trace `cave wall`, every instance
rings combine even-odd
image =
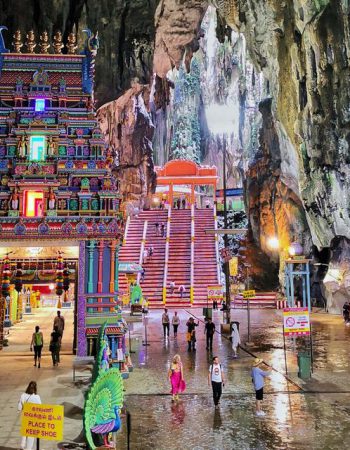
[[[0,0],[0,24],[6,25],[10,31],[4,33],[7,48],[11,48],[12,36],[16,29],[21,29],[23,37],[31,29],[35,30],[38,42],[40,33],[46,29],[51,37],[56,30],[61,30],[65,39],[74,26],[78,34],[78,44],[82,45],[86,38],[81,31],[85,28],[89,28],[94,32],[99,31],[100,47],[96,57],[95,98],[98,106],[115,99],[130,87],[130,82],[136,78],[143,84],[149,83],[152,76],[152,68],[155,33],[154,16],[158,0],[61,0]]]
[[[349,96],[350,92],[349,61],[350,50],[349,21],[350,6],[346,0],[292,0],[284,3],[279,0],[218,0],[213,2],[224,20],[234,29],[243,33],[246,39],[249,56],[257,71],[261,71],[265,81],[265,92],[271,99],[270,112],[262,111],[262,132],[254,153],[246,159],[247,194],[253,231],[257,240],[258,233],[269,228],[277,232],[285,243],[293,238],[303,241],[307,253],[311,247],[310,232],[313,244],[319,249],[330,248],[335,255],[344,242],[339,236],[349,239],[350,229],[350,172]],[[178,30],[171,30],[171,40],[164,35],[170,31],[162,29],[162,40],[168,42],[167,53],[173,55],[184,55],[184,46],[174,38]],[[156,44],[154,69],[164,76],[160,63],[156,64],[163,50],[159,52]],[[168,10],[177,8],[174,0],[164,0],[163,5],[168,3]],[[277,148],[278,159],[274,154]],[[198,2],[191,2],[194,7]],[[269,146],[270,152],[264,151]]]
[[[118,177],[121,193],[123,194],[124,206],[129,213],[133,206],[149,208],[150,202],[150,196],[155,188],[155,179],[152,142],[154,127],[149,109],[150,89],[148,85],[141,85],[135,82],[132,87],[117,99],[102,106],[98,111],[98,118],[101,129],[105,136],[106,142],[114,159],[114,174]]]

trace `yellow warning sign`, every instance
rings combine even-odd
[[[246,299],[255,297],[256,293],[255,290],[246,290],[244,291],[243,292],[243,298]]]
[[[229,272],[230,276],[237,276],[238,272],[238,257],[234,256],[236,257],[232,257],[229,262]]]
[[[63,406],[59,405],[38,404],[24,403],[21,418],[21,435],[24,436],[48,440],[63,440],[63,432],[64,410]]]

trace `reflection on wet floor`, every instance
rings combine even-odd
[[[213,408],[210,397],[201,395],[184,396],[178,404],[172,404],[169,398],[162,396],[128,396],[127,406],[132,418],[131,450],[145,450],[149,449],[166,450],[189,449],[208,450],[219,449],[223,450],[236,449],[286,449],[295,450],[310,449],[339,450],[350,446],[350,423],[347,410],[343,410],[334,403],[323,401],[314,394],[303,395],[298,393],[290,394],[279,393],[266,396],[265,406],[267,414],[266,418],[257,418],[254,414],[254,397],[244,395],[224,396],[219,411]],[[123,430],[118,436],[118,449],[127,449],[125,423]]]
[[[126,406],[132,417],[130,450],[160,450],[184,449],[193,450],[226,450],[237,449],[261,450],[284,449],[298,450],[309,449],[336,450],[350,447],[350,387],[346,389],[349,393],[343,394],[304,393],[298,385],[286,379],[283,346],[279,316],[274,313],[253,312],[254,338],[255,345],[250,351],[262,357],[274,369],[265,389],[264,408],[267,414],[265,418],[257,418],[254,413],[255,398],[250,377],[252,358],[250,354],[240,350],[239,360],[233,360],[229,341],[223,336],[216,334],[214,342],[214,353],[219,356],[228,379],[219,410],[214,409],[210,390],[207,384],[208,368],[213,355],[206,351],[202,324],[197,332],[197,352],[187,352],[184,324],[188,316],[183,310],[180,315],[182,322],[178,339],[163,340],[157,313],[152,313],[149,330],[151,347],[141,346],[142,326],[134,334],[133,346],[136,353],[133,358],[135,368],[126,384]],[[324,384],[327,372],[329,382],[336,369],[343,376],[348,375],[349,357],[346,335],[338,322],[334,325],[315,323],[315,365],[314,392]],[[166,374],[171,358],[175,353],[179,353],[183,360],[187,389],[180,402],[175,404],[171,402]],[[296,351],[300,344],[290,342],[287,354],[287,365],[296,373]],[[122,431],[117,435],[118,449],[127,449],[125,419]],[[244,311],[241,315],[241,338],[245,343]],[[303,384],[303,388],[308,388],[309,384]]]

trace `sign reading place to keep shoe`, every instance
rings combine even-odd
[[[24,436],[47,440],[63,440],[63,435],[64,407],[60,405],[36,404],[30,403],[24,403],[21,418],[21,435]]]

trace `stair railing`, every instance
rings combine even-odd
[[[123,240],[123,244],[124,246],[126,242],[129,229],[130,221],[130,216],[128,216],[126,221],[124,233]]]
[[[163,281],[162,296],[163,304],[166,305],[167,287],[168,267],[169,255],[170,238],[171,226],[171,207],[170,204],[168,210],[167,227],[166,236],[165,253],[164,274]]]
[[[148,224],[148,220],[145,220],[143,229],[143,233],[141,243],[139,261],[139,263],[142,267],[143,261],[143,255],[145,248],[146,239]],[[141,275],[139,272],[137,275],[137,284],[139,284]]]
[[[218,240],[219,236],[217,232],[218,228],[217,213],[216,205],[214,203],[213,211],[214,219],[215,239],[215,250],[216,256],[217,276],[217,281],[219,286],[221,283],[221,271],[220,264],[219,247]]]
[[[194,253],[195,233],[195,211],[193,203],[191,206],[191,253],[190,274],[190,304],[192,305],[194,302]]]

